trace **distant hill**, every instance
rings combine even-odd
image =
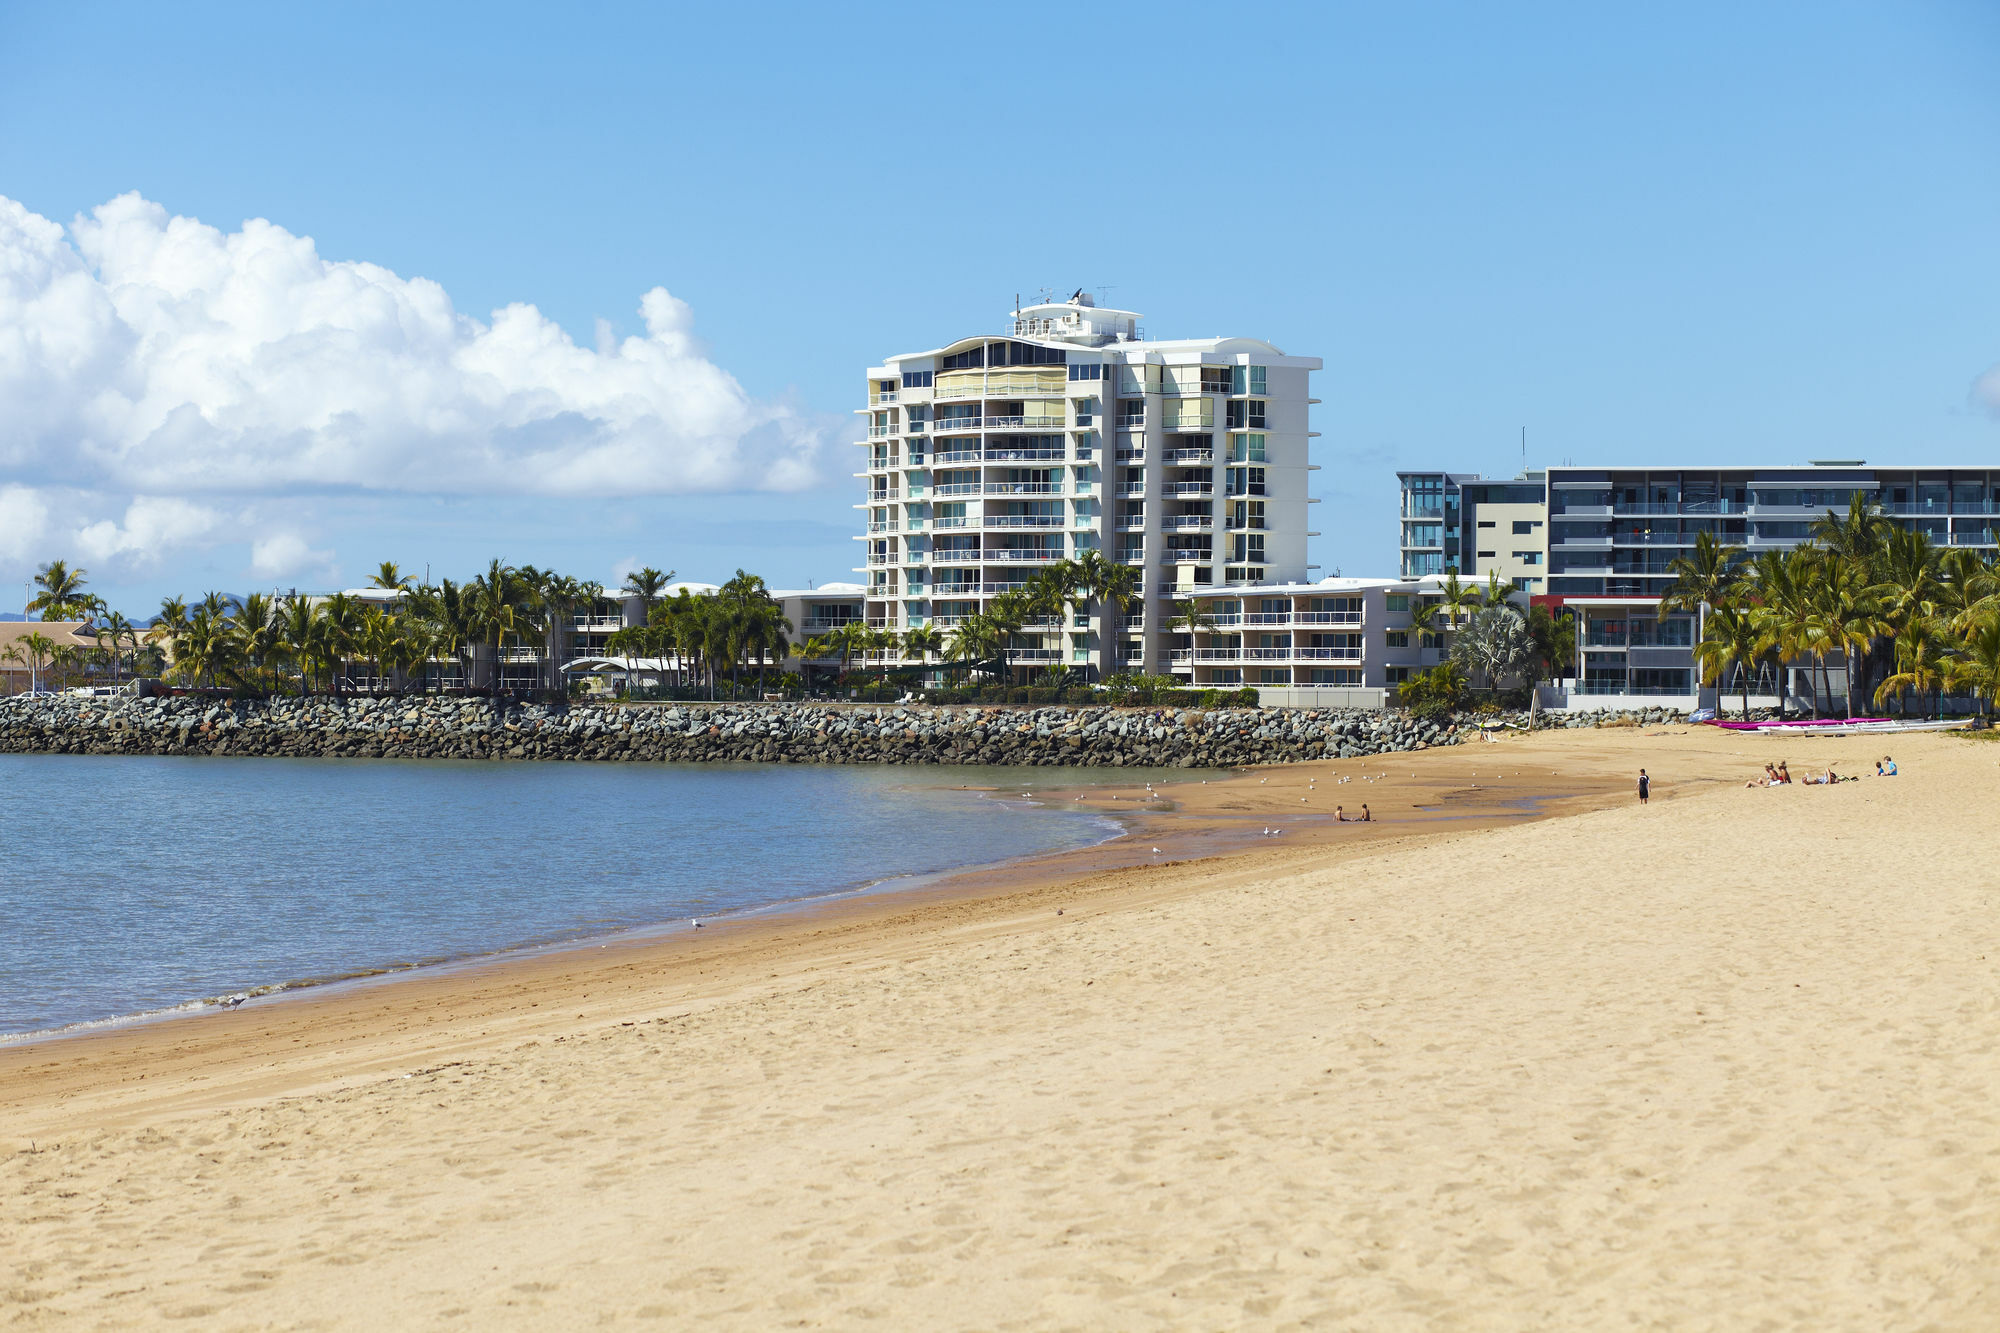
[[[0,612],[0,621],[16,622],[25,620],[27,617],[18,613],[12,613]]]

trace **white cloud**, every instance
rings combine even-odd
[[[40,552],[40,545],[49,526],[49,512],[47,502],[37,490],[17,485],[0,486],[0,562],[12,568],[31,560]]]
[[[617,340],[600,325],[594,347],[581,347],[531,305],[507,305],[484,323],[458,312],[441,286],[366,263],[324,260],[311,241],[261,219],[228,234],[129,193],[62,227],[0,196],[0,466],[26,480],[123,496],[278,494],[351,489],[451,494],[657,494],[748,489],[801,489],[816,480],[819,429],[793,408],[755,399],[700,351],[689,306],[657,287],[639,301],[646,333]],[[92,540],[121,553],[139,541],[130,509],[123,525],[92,524]],[[164,537],[187,532],[192,516],[148,515]]]
[[[1973,385],[1973,398],[1994,413],[2000,416],[2000,365],[1996,365],[1977,379]]]
[[[251,571],[259,577],[269,579],[290,577],[307,571],[330,573],[333,556],[331,551],[311,549],[305,538],[293,532],[279,532],[255,541],[251,551]]]
[[[223,521],[215,511],[179,497],[139,496],[127,506],[122,526],[109,518],[78,528],[74,536],[82,558],[98,562],[121,559],[133,564],[151,564],[178,549],[201,542],[217,530]]]

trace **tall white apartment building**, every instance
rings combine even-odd
[[[1142,571],[1140,600],[1114,621],[1111,643],[1103,617],[1064,617],[1027,626],[1027,647],[1010,655],[1022,664],[1072,666],[1089,674],[1168,670],[1167,626],[1172,598],[1219,585],[1298,581],[1307,578],[1310,373],[1323,365],[1317,358],[1287,356],[1267,342],[1245,337],[1148,341],[1135,312],[1102,308],[1081,292],[1069,300],[1015,310],[1005,336],[973,335],[932,350],[895,356],[868,370],[863,497],[867,620],[880,628],[948,627],[1052,563],[1095,549]]]

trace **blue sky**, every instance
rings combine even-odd
[[[509,453],[363,421],[350,468],[258,401],[228,436],[176,436],[224,461],[205,471],[158,466],[159,440],[59,399],[102,383],[1,367],[0,569],[14,587],[40,559],[81,558],[116,604],[144,612],[166,592],[356,581],[380,558],[462,575],[496,554],[606,579],[633,560],[712,580],[749,565],[780,586],[844,576],[854,560],[850,416],[866,364],[997,325],[1016,292],[1105,286],[1158,336],[1249,334],[1327,362],[1319,383],[1315,562],[1359,574],[1393,566],[1393,469],[1417,464],[1511,473],[1527,426],[1530,461],[1992,460],[2000,443],[2000,341],[2000,9],[1984,3],[1633,6],[1440,5],[986,11],[929,7],[632,7],[0,5],[0,195],[60,228],[128,193],[140,197],[97,231],[121,272],[178,216],[211,226],[216,254],[252,218],[311,241],[315,263],[380,265],[414,309],[434,282],[462,317],[525,302],[546,318],[514,346],[566,332],[582,353],[633,338],[634,366],[557,366],[546,349],[510,359],[563,409],[514,430]],[[594,460],[543,486],[562,431],[627,373],[659,380],[641,410],[588,436]],[[118,438],[86,461],[64,443],[90,421]],[[638,309],[657,287],[686,307],[655,326]],[[744,442],[726,466],[695,467],[723,436]],[[35,242],[59,258],[91,242],[67,233]],[[745,493],[780,461],[786,490]],[[356,376],[400,375],[406,348]],[[347,269],[276,293],[320,293]],[[716,414],[708,435],[679,424],[692,411]]]

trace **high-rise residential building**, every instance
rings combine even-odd
[[[1545,592],[1547,573],[1547,493],[1544,472],[1529,470],[1510,480],[1489,479],[1469,473],[1399,471],[1400,525],[1399,573],[1405,579],[1452,573],[1471,581],[1484,582],[1494,575],[1522,592]]]
[[[1023,664],[1072,666],[1089,674],[1167,670],[1165,599],[1189,590],[1307,578],[1310,374],[1323,364],[1250,338],[1148,340],[1135,312],[1100,307],[1081,291],[1069,300],[1015,310],[1001,335],[975,334],[931,350],[894,356],[868,370],[862,501],[868,622],[891,629],[949,627],[1055,562],[1094,550],[1140,571],[1140,598],[1124,616],[1052,617],[1026,626],[1027,646],[1010,654]]]

